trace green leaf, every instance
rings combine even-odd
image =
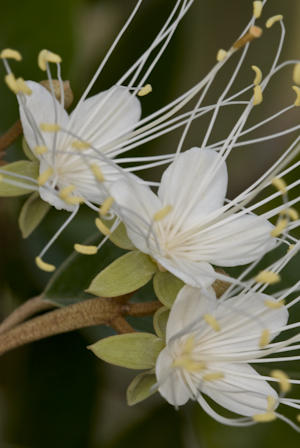
[[[134,291],[140,288],[150,281],[153,275],[157,270],[157,265],[152,261],[148,255],[136,250],[126,254],[116,260],[97,275],[87,291],[97,296],[110,297],[114,297]]]
[[[39,162],[23,161],[18,161],[1,167],[0,172],[4,179],[8,179],[13,181],[20,182],[23,184],[28,185],[36,188],[26,188],[19,186],[9,184],[4,182],[5,181],[0,182],[0,196],[6,196],[4,197],[13,196],[18,196],[27,194],[32,192],[36,190],[37,185],[30,181],[18,178],[15,176],[9,176],[3,173],[3,171],[10,172],[18,174],[29,177],[33,179],[37,179],[39,174]]]
[[[88,348],[92,350],[97,357],[111,364],[137,370],[153,368],[160,351],[165,347],[165,342],[152,334],[146,333],[130,333],[108,337],[103,339],[88,347]]]
[[[154,277],[153,282],[154,290],[158,298],[166,307],[171,308],[180,290],[184,285],[183,281],[179,279],[169,272],[163,272],[157,271]]]
[[[166,307],[161,307],[163,308],[158,309],[154,316],[153,324],[154,326],[155,331],[159,338],[164,339],[166,338],[166,327],[170,312],[170,309]]]
[[[150,391],[151,387],[155,385],[157,381],[155,376],[154,369],[150,370],[150,371],[139,374],[132,382],[129,386],[127,390],[127,402],[129,406],[134,405],[144,400],[156,392],[157,391]]]
[[[22,144],[22,148],[24,152],[24,153],[28,158],[30,160],[36,162],[34,161],[38,161],[37,157],[34,154],[28,145],[28,144],[24,136],[23,135]]]
[[[28,199],[24,204],[21,210],[19,217],[19,226],[21,230],[23,238],[27,238],[35,229],[40,223],[50,209],[51,208],[50,204],[46,202],[41,199],[38,192],[34,192]]]
[[[110,240],[117,246],[123,249],[128,250],[136,250],[136,248],[133,244],[129,238],[127,234],[126,228],[123,222],[122,221],[114,231],[109,237]],[[116,220],[111,220],[105,219],[102,218],[102,220],[106,226],[110,229],[114,223],[115,221]]]

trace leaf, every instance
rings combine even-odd
[[[88,348],[92,350],[97,357],[111,364],[132,369],[147,369],[155,367],[156,360],[160,352],[165,347],[165,342],[152,334],[146,333],[129,333],[108,337],[103,339],[88,347]]]
[[[163,308],[158,309],[154,316],[153,322],[155,331],[159,338],[164,339],[166,338],[166,327],[170,312],[170,309],[166,307],[161,307]]]
[[[155,385],[157,381],[156,376],[153,369],[149,371],[139,374],[132,382],[129,386],[127,390],[127,402],[129,406],[134,405],[144,400],[156,392],[156,390],[150,391],[151,387]]]
[[[50,204],[46,202],[41,199],[37,191],[30,196],[24,204],[21,210],[19,217],[19,226],[22,233],[22,238],[27,238],[35,229],[40,223],[50,209],[51,208]]]
[[[169,272],[163,272],[157,271],[154,277],[153,282],[154,290],[158,298],[166,307],[171,308],[180,290],[184,285],[183,281],[179,279]]]
[[[128,293],[136,290],[148,283],[157,269],[157,265],[151,260],[149,256],[137,250],[126,254],[116,260],[97,275],[87,291],[97,296],[114,297]]]
[[[127,234],[126,228],[123,222],[120,222],[120,223],[117,227],[109,237],[110,240],[117,246],[123,249],[128,250],[136,250],[136,248],[133,244],[129,238]],[[106,226],[110,229],[114,223],[115,221],[116,220],[112,220],[104,219],[102,217],[102,220]]]
[[[35,162],[36,161],[38,161],[37,157],[34,154],[28,145],[28,144],[24,136],[23,135],[22,144],[22,148],[24,152],[24,153],[28,159]]]
[[[32,192],[37,189],[37,185],[27,180],[21,179],[15,176],[8,176],[2,172],[5,171],[14,173],[29,177],[33,179],[37,179],[39,174],[39,162],[23,161],[18,161],[4,166],[0,168],[0,173],[3,178],[15,181],[29,186],[33,188],[25,188],[21,186],[12,185],[4,182],[5,181],[0,182],[0,196],[6,196],[4,197],[13,196],[18,196],[27,194]]]

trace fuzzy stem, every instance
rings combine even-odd
[[[5,134],[0,137],[0,151],[4,150],[8,147],[21,135],[22,135],[23,131],[21,120],[18,120]]]

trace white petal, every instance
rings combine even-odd
[[[59,119],[57,123],[66,128],[69,120],[69,117],[66,111],[62,109],[60,103],[55,99],[52,96],[44,87],[37,83],[32,81],[26,81],[28,87],[32,90],[32,94],[30,96],[26,96],[26,105],[29,110],[29,117],[18,97],[20,108],[20,116],[25,138],[30,148],[32,149],[38,145],[44,145],[41,140],[36,140],[35,135],[36,135],[31,124],[33,119],[39,129],[40,124],[45,123],[55,124],[54,102],[56,106]],[[46,146],[52,150],[53,140],[55,134],[52,132],[42,132]]]
[[[219,156],[217,152],[210,150],[205,150],[198,148],[193,148],[179,155],[177,159],[167,168],[162,177],[161,184],[158,191],[158,195],[164,204],[170,204],[175,208],[173,217],[174,221],[184,213],[187,207],[191,208],[188,212],[184,220],[183,228],[194,223],[198,224],[201,219],[219,208],[223,206],[226,193],[228,180],[227,169],[224,159]]]
[[[210,300],[202,294],[201,289],[186,285],[179,292],[171,310],[166,329],[166,339],[167,343],[171,338],[194,322],[201,319],[204,314],[208,312],[211,307],[216,303],[216,297],[213,288],[208,288],[208,292],[212,298]]]
[[[226,372],[223,380],[219,380],[205,383],[201,388],[202,392],[206,394],[213,399],[216,403],[233,412],[245,416],[252,416],[256,414],[265,413],[268,408],[268,402],[267,397],[270,396],[277,398],[278,396],[275,390],[248,364],[226,364]],[[219,366],[222,373],[222,365],[213,365],[217,371]],[[254,376],[254,378],[248,378],[242,375],[247,375]],[[227,372],[229,369],[230,373]]]
[[[180,371],[178,369],[174,370],[172,364],[174,360],[171,353],[166,346],[160,353],[157,359],[156,364],[156,375],[158,382],[162,381],[159,390],[160,394],[171,404],[176,406],[180,406],[185,404],[189,399],[192,395],[184,384],[181,375]]]
[[[100,93],[85,100],[77,111],[76,108],[71,115],[71,120],[75,113],[75,119],[72,123],[72,130],[85,140],[91,142],[94,146],[98,146],[107,141],[113,141],[133,130],[140,118],[141,114],[141,108],[140,101],[134,96],[129,93],[125,87],[114,87],[109,90]]]

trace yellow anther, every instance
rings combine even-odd
[[[13,73],[9,73],[11,74],[7,74],[4,79],[5,79],[5,82],[9,88],[13,93],[17,94],[19,90],[17,81]]]
[[[164,218],[172,211],[173,207],[171,205],[167,205],[167,206],[155,213],[153,217],[154,221],[158,221]]]
[[[291,244],[288,249],[287,252],[288,254],[295,246],[295,244]]]
[[[263,101],[262,90],[260,85],[256,85],[253,90],[254,90],[254,99],[253,104],[254,106],[258,105]]]
[[[18,61],[20,61],[22,60],[22,56],[21,55],[18,51],[11,49],[8,48],[1,51],[0,58],[3,59],[14,59]]]
[[[138,93],[137,95],[141,97],[144,96],[145,96],[152,92],[152,86],[150,84],[146,84]]]
[[[98,218],[96,218],[95,223],[98,229],[103,235],[108,236],[112,233],[111,232],[109,228],[105,226],[103,222]]]
[[[220,326],[216,318],[210,314],[206,314],[204,315],[203,316],[204,320],[217,332],[221,331],[220,330]]]
[[[285,219],[281,219],[276,226],[271,232],[271,236],[274,237],[278,237],[287,227],[289,222],[288,219],[284,218]]]
[[[300,424],[300,414],[299,413],[296,417],[296,419]]]
[[[41,125],[40,123],[40,128],[42,131],[49,132],[56,132],[60,130],[61,129],[60,125],[56,124],[48,123],[42,123]]]
[[[94,175],[99,182],[104,182],[105,180],[104,176],[99,166],[94,164],[95,165],[91,165],[91,169]]]
[[[297,96],[295,101],[294,104],[294,105],[298,107],[299,105],[300,107],[300,88],[297,86],[292,86],[292,89],[295,91]]]
[[[255,422],[262,422],[262,423],[266,422],[270,422],[276,419],[277,418],[275,413],[273,412],[267,412],[265,413],[253,415],[253,417],[252,417]]]
[[[217,54],[216,58],[219,63],[221,61],[224,60],[227,55],[227,51],[223,50],[225,49],[220,49]]]
[[[77,188],[73,185],[69,185],[60,190],[59,195],[60,198],[64,200]]]
[[[281,370],[274,370],[271,372],[271,376],[274,378],[279,380],[279,384],[280,386],[281,392],[286,393],[290,391],[291,389],[291,385],[290,380],[287,374]]]
[[[258,283],[264,283],[273,284],[277,283],[281,281],[281,277],[276,273],[269,271],[262,271],[256,276],[255,281]]]
[[[269,396],[267,397],[268,403],[267,412],[270,412],[274,410],[277,404],[277,399],[273,396]]]
[[[233,49],[236,50],[237,50],[243,47],[254,39],[260,37],[262,33],[262,29],[256,26],[252,26],[248,29],[250,30],[245,34],[233,44]]]
[[[31,95],[32,93],[32,91],[25,82],[23,78],[20,77],[16,80],[18,88],[18,92],[21,92],[27,95]]]
[[[48,150],[49,149],[45,146],[41,145],[37,146],[34,149],[34,153],[38,155],[41,155],[47,152]]]
[[[67,204],[74,205],[79,205],[83,203],[84,203],[84,199],[82,197],[78,196],[67,196],[69,197],[65,197],[64,200]]]
[[[287,193],[287,185],[283,179],[279,178],[274,178],[272,181],[272,185],[284,194]]]
[[[91,147],[90,143],[83,141],[78,141],[80,140],[72,142],[72,147],[76,148],[77,149],[86,149]]]
[[[294,83],[300,85],[300,63],[296,63],[298,64],[295,64],[293,72],[293,79]]]
[[[56,63],[61,63],[62,61],[61,57],[58,55],[49,51],[44,49],[44,50],[41,51],[38,56],[38,65],[41,70],[46,71],[47,69],[47,62]]]
[[[99,212],[101,216],[105,216],[109,210],[114,201],[114,199],[113,197],[109,197],[107,198],[106,198],[101,207],[99,211]]]
[[[275,22],[283,20],[283,15],[275,15],[268,19],[266,23],[266,27],[268,28],[272,27]]]
[[[224,374],[220,372],[216,372],[214,373],[210,373],[203,376],[202,380],[205,381],[214,381],[219,380],[224,378]]]
[[[191,353],[195,346],[195,340],[194,336],[189,336],[186,341],[184,345],[184,347],[182,353],[183,354],[188,355],[186,354],[191,354]]]
[[[182,367],[189,371],[190,372],[199,372],[204,370],[205,368],[205,364],[201,362],[196,362],[191,359],[188,357],[182,356],[184,357],[179,358],[172,363],[172,366],[175,367]]]
[[[267,307],[271,309],[276,309],[281,308],[284,304],[284,300],[279,301],[265,300],[264,302]]]
[[[251,68],[253,69],[256,74],[256,76],[253,82],[253,84],[257,86],[258,85],[261,83],[262,78],[262,74],[261,70],[256,66],[254,64]]]
[[[44,172],[40,174],[37,180],[38,184],[41,186],[43,186],[52,175],[53,175],[54,171],[52,167],[48,167]]]
[[[262,8],[262,1],[254,1],[253,4],[253,14],[256,19],[260,17],[261,16]]]
[[[79,253],[87,255],[92,255],[96,254],[98,249],[97,248],[96,246],[89,246],[77,244],[75,244],[74,247],[75,250]]]
[[[45,262],[39,257],[36,257],[35,260],[38,267],[42,270],[43,270],[47,272],[53,272],[56,268],[55,266]]]
[[[283,210],[280,213],[280,215],[284,215],[289,217],[289,218],[293,220],[297,220],[299,219],[299,215],[296,209],[295,209],[291,207],[290,208]]]
[[[264,329],[262,332],[261,337],[259,342],[259,346],[262,348],[266,346],[267,346],[270,341],[270,331],[268,329]]]

